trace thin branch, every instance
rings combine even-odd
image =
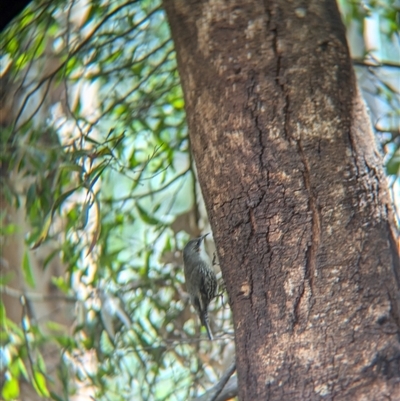
[[[27,301],[23,294],[20,298],[20,300],[22,307],[21,325],[23,332],[27,353],[29,363],[31,370],[32,375],[32,379],[38,389],[42,387],[40,383],[38,383],[38,379],[36,373],[35,367],[35,363],[32,355],[32,350],[30,346],[30,342],[28,337],[27,324],[28,320],[30,326],[30,318],[29,320]]]
[[[124,71],[136,64],[140,63],[144,61],[155,54],[160,50],[164,48],[167,44],[171,43],[171,39],[168,39],[162,43],[157,47],[151,50],[151,51],[141,58],[137,60],[130,60],[125,64],[123,64],[110,70],[102,70],[98,72],[89,73],[89,74],[84,77],[87,79],[92,79],[103,76],[107,76],[108,77],[109,75],[114,74],[118,72]]]
[[[30,16],[35,16],[35,18],[34,18],[24,26],[22,31],[18,32],[22,32],[27,29],[38,21],[43,13],[48,10],[48,8],[54,0],[50,0],[45,3],[41,4],[39,4],[36,8],[32,7],[31,6],[31,10],[25,11],[28,9],[22,10],[24,11],[20,13],[12,20],[12,24],[11,25],[10,23],[6,29],[10,28],[9,31],[15,27],[16,27],[20,28],[20,24],[23,19]],[[40,9],[42,10],[39,15],[35,15]],[[4,46],[8,45],[8,41],[4,45]]]
[[[118,99],[103,111],[102,115],[90,124],[89,131],[98,123],[102,116],[106,115],[118,105],[122,103],[152,77],[153,77],[155,73],[168,59],[170,55],[174,53],[173,48],[167,52],[162,60],[153,68],[149,71],[147,75],[143,78],[131,89],[124,95]]]
[[[218,383],[208,390],[201,396],[197,398],[192,399],[192,401],[226,401],[236,396],[238,392],[237,376],[230,378],[236,369],[236,362],[233,362],[229,368],[225,371]]]
[[[128,195],[123,197],[110,199],[105,201],[117,202],[129,200],[134,199],[141,199],[145,197],[150,196],[156,193],[163,191],[180,178],[184,176],[189,172],[190,168],[185,170],[176,176],[170,181],[164,185],[158,188],[148,192],[142,194],[134,195]]]
[[[23,121],[23,123],[17,129],[16,126],[17,119],[16,118],[15,123],[13,131],[14,133],[32,120],[43,105],[49,92],[52,80],[51,78],[48,82],[41,100],[35,109],[28,118],[27,120]],[[18,115],[18,119],[20,118],[21,114],[20,112]]]
[[[74,50],[65,61],[60,64],[56,69],[46,76],[27,94],[14,122],[13,133],[15,132],[17,124],[31,96],[48,80],[52,80],[58,72],[62,70],[69,61],[71,57],[75,56],[86,44],[90,42],[96,32],[102,27],[105,22],[124,8],[137,2],[139,0],[133,0],[125,3],[116,8],[104,17],[102,21],[98,24],[96,26],[91,32]]]
[[[388,133],[390,134],[394,137],[396,137],[400,135],[400,127],[398,128],[387,128],[387,129],[374,126],[374,130],[381,133]]]
[[[376,60],[377,61],[372,60],[360,59],[352,59],[353,64],[356,65],[366,67],[371,67],[378,68],[383,67],[396,68],[400,68],[400,64],[395,62],[388,61],[384,61],[384,62]]]
[[[134,25],[127,30],[123,32],[117,34],[117,38],[125,37],[126,36],[135,30],[139,27],[156,13],[162,9],[160,5],[151,11],[142,19]],[[107,33],[108,35],[106,36],[112,35],[112,38],[109,40],[99,44],[99,46],[95,48],[97,50],[101,49],[103,47],[114,43],[116,39],[115,34],[116,36],[116,31],[111,31],[113,32]],[[106,33],[99,35],[99,38],[106,35]],[[135,38],[129,38],[132,40]]]
[[[35,57],[39,49],[42,44],[45,37],[45,33],[43,33],[42,37],[34,50],[28,65],[24,73],[19,86],[15,91],[14,96],[15,99],[16,94],[24,88],[24,84],[29,72],[30,72],[32,66],[35,61]],[[32,42],[41,34],[39,33],[32,35],[28,40],[24,47],[23,51],[27,51],[31,46]],[[20,72],[17,68],[12,75],[12,79],[13,81],[17,79],[17,77],[21,71]],[[21,63],[23,63],[27,57],[27,54],[23,54],[23,58]],[[49,26],[50,22],[48,21],[46,26],[44,32],[46,32]],[[39,32],[41,31],[36,31]]]
[[[210,401],[216,401],[216,400],[218,396],[222,391],[227,383],[229,379],[235,371],[236,369],[236,362],[233,362],[231,365],[223,375],[221,379],[214,388],[214,390],[210,398]]]
[[[373,70],[370,70],[370,72],[381,84],[383,86],[389,91],[398,94],[400,94],[400,92],[395,88],[391,87],[391,85],[387,83],[383,80],[381,76],[378,75],[377,71]]]
[[[77,300],[74,296],[58,295],[47,295],[39,293],[31,292],[25,292],[6,286],[0,286],[1,291],[5,294],[17,298],[21,298],[22,296],[30,302],[45,302],[55,300],[62,300],[68,302],[76,302]]]

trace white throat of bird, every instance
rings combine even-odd
[[[210,258],[205,249],[205,242],[204,238],[201,242],[199,249],[199,255],[200,259],[205,261],[210,262]]]

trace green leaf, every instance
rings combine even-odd
[[[39,371],[45,373],[46,373],[46,365],[43,356],[39,353],[37,353],[37,358],[36,363]]]
[[[75,171],[80,173],[82,171],[82,167],[76,164],[66,163],[60,164],[58,168],[63,170],[70,171]]]
[[[43,265],[44,270],[53,259],[56,255],[60,253],[60,250],[58,249],[56,249],[54,250],[48,254],[48,256],[44,259],[43,264]]]
[[[44,224],[37,240],[34,244],[31,249],[35,249],[40,246],[43,241],[44,241],[48,234],[48,232],[50,228],[52,220],[52,212],[50,212],[46,218]]]
[[[52,207],[52,212],[54,215],[55,210],[72,194],[77,191],[80,187],[81,186],[78,186],[66,192],[59,196]]]
[[[28,382],[29,378],[28,372],[22,359],[20,358],[17,359],[17,364],[20,372],[25,379],[26,381],[27,379]]]
[[[10,343],[10,337],[8,333],[4,331],[5,325],[5,321],[1,321],[2,325],[2,330],[0,330],[0,345],[7,344],[9,341]],[[4,366],[3,364],[3,368],[4,370]],[[4,364],[4,361],[3,362]]]
[[[34,371],[33,374],[34,375],[33,386],[38,394],[41,396],[46,397],[50,397],[50,394],[47,388],[46,383],[45,376],[41,373],[37,371]]]
[[[0,227],[1,233],[1,235],[5,236],[14,234],[17,230],[17,226],[11,223]]]
[[[400,153],[396,154],[396,152],[389,160],[386,165],[387,174],[390,175],[399,175],[400,173]]]
[[[52,277],[52,283],[58,288],[65,293],[68,293],[70,289],[70,287],[63,277]]]
[[[51,396],[52,399],[56,401],[64,401],[66,400],[62,398],[58,395],[53,392],[50,392]]]
[[[141,219],[146,223],[150,225],[153,225],[162,224],[160,221],[153,216],[149,215],[146,210],[142,208],[139,204],[136,204],[137,209],[139,213]]]
[[[79,186],[78,186],[66,192],[59,196],[52,206],[51,211],[46,218],[45,222],[39,236],[37,240],[34,244],[31,249],[35,249],[41,245],[41,244],[46,238],[48,234],[51,224],[53,216],[57,208],[73,193],[81,187]]]
[[[5,307],[3,303],[3,302],[0,301],[0,323],[3,325],[5,321],[6,317],[6,312]]]
[[[11,400],[15,399],[19,397],[19,384],[17,378],[13,377],[9,380],[7,380],[4,384],[2,391],[2,395],[5,401]]]
[[[25,67],[29,60],[26,56],[25,54],[21,54],[15,61],[15,66],[17,69],[21,69]]]
[[[25,280],[29,285],[30,287],[34,288],[35,286],[35,280],[33,275],[32,270],[30,263],[29,256],[27,251],[25,251],[22,263],[22,268],[24,275]]]
[[[63,325],[53,321],[48,321],[46,325],[47,325],[48,329],[52,330],[53,331],[57,331],[63,333],[63,332],[67,332],[67,328]]]
[[[26,210],[29,211],[36,200],[37,196],[37,194],[36,183],[32,183],[29,187],[26,196]]]
[[[180,110],[178,109],[183,109],[184,107],[184,102],[183,98],[178,98],[180,99],[176,99],[172,104],[174,108]]]
[[[107,165],[102,165],[106,162],[104,160],[100,165],[95,168],[91,173],[91,175],[99,170],[100,170],[96,175],[91,181],[87,188],[91,191],[93,187],[102,174],[105,169],[106,169]]]
[[[0,276],[0,286],[2,286],[6,285],[15,278],[15,272],[9,272],[5,274],[2,273]]]
[[[68,336],[64,335],[58,335],[60,336],[55,336],[53,337],[56,342],[61,346],[65,348],[71,348],[78,347],[78,346],[75,340],[72,338]]]

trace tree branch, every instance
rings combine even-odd
[[[77,300],[74,296],[58,295],[45,295],[40,293],[20,291],[7,286],[0,286],[0,290],[5,294],[13,297],[18,298],[24,297],[26,299],[30,302],[44,302],[54,300],[62,300],[68,302],[76,302]]]
[[[17,124],[32,94],[36,92],[47,80],[51,80],[55,77],[57,73],[63,69],[70,59],[70,58],[74,56],[91,41],[97,31],[102,27],[105,22],[124,8],[137,2],[137,0],[131,0],[117,7],[104,17],[101,22],[99,22],[86,38],[80,43],[76,47],[68,56],[64,62],[63,62],[49,74],[42,78],[40,82],[27,94],[17,115],[14,122],[13,132],[16,132]]]
[[[238,392],[237,376],[231,377],[236,369],[236,362],[233,362],[229,368],[225,372],[218,383],[208,390],[201,396],[197,398],[192,399],[192,401],[226,401],[236,396]]]
[[[389,61],[385,61],[373,60],[361,59],[355,58],[357,59],[352,59],[353,64],[356,65],[366,67],[374,67],[378,68],[379,67],[400,68],[400,63],[393,62]]]

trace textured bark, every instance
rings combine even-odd
[[[234,318],[240,400],[373,400],[400,399],[400,368],[399,257],[386,182],[367,114],[358,90],[338,9],[334,0],[286,1],[204,1],[166,0],[164,4],[172,31],[185,98],[191,143]]]

